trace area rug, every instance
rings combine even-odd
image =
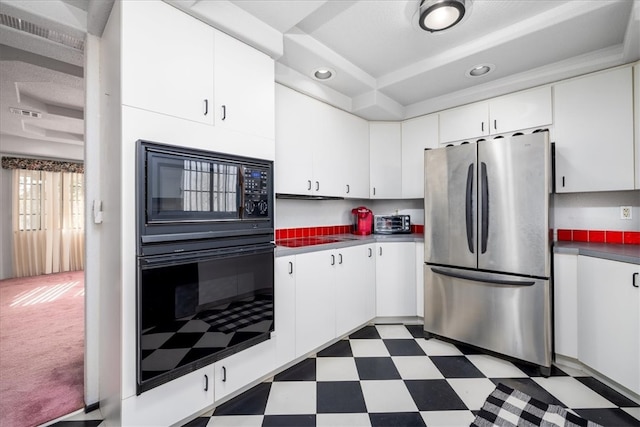
[[[488,427],[492,426],[511,427],[519,426],[526,427],[532,426],[553,427],[602,427],[597,424],[570,413],[564,407],[545,403],[531,397],[526,394],[499,383],[495,390],[488,397],[471,426],[476,427]]]
[[[27,427],[39,425],[75,411],[84,407],[84,273],[79,271],[0,281],[0,427]]]

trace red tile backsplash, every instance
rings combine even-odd
[[[640,245],[640,231],[626,231],[604,230],[581,230],[559,229],[557,231],[557,241],[570,241],[596,243],[621,244]]]
[[[276,241],[287,239],[300,238],[305,238],[338,234],[344,234],[351,233],[352,225],[334,225],[332,226],[304,227],[283,229],[276,229],[275,234]],[[411,229],[412,233],[424,233],[424,225],[416,224],[412,224]]]

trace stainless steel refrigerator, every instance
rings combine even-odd
[[[425,337],[439,336],[538,365],[543,375],[549,375],[552,359],[552,321],[551,310],[549,202],[551,175],[549,132],[529,134],[425,151],[425,206],[424,325]]]

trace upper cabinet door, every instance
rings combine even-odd
[[[121,38],[122,60],[122,76],[121,87],[123,104],[198,122],[212,125],[214,121],[213,115],[214,29],[162,1],[122,1],[122,31]]]
[[[379,199],[394,199],[401,198],[401,123],[397,122],[370,122],[369,126],[370,132],[370,198]]]
[[[550,125],[552,122],[552,104],[551,87],[547,86],[495,98],[489,101],[490,123],[490,133],[494,134],[508,132],[540,126]]]
[[[638,63],[633,67],[634,71],[634,100],[635,122],[635,189],[640,189],[640,63]]]
[[[488,102],[480,102],[444,111],[439,113],[440,135],[440,143],[455,141],[488,135],[490,130],[489,127],[489,109]]]
[[[367,199],[369,195],[369,125],[367,121],[361,118],[346,112],[339,111],[341,117],[340,122],[342,126],[338,138],[337,156],[333,159],[339,163],[333,168],[335,173],[342,175],[342,180],[340,189],[342,193],[337,195],[348,198],[356,198]]]
[[[274,138],[274,60],[267,55],[223,33],[215,31],[215,70],[213,75],[215,83],[215,124],[228,129],[272,139]]]
[[[631,66],[586,76],[554,85],[554,115],[556,170],[556,192],[581,192],[627,190],[634,189],[633,93]]]
[[[419,117],[402,122],[402,190],[402,198],[410,198],[415,199],[424,197],[424,150],[427,148],[438,148],[438,113],[425,116]]]

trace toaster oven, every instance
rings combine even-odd
[[[410,215],[374,215],[374,233],[379,234],[402,234],[411,233]]]

